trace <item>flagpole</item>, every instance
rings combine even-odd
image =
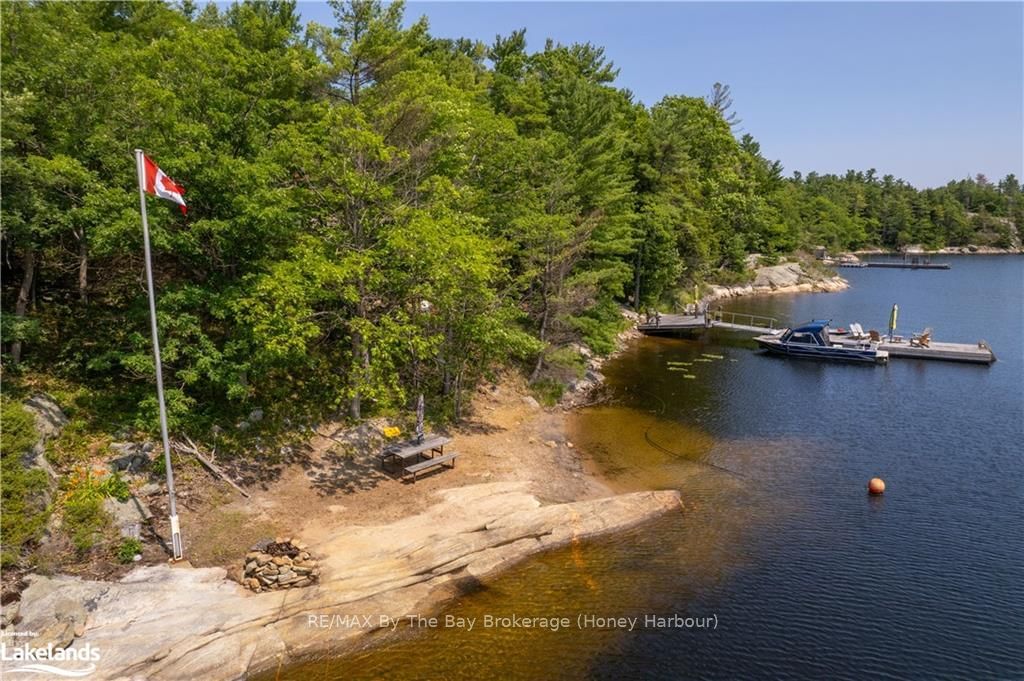
[[[155,365],[158,403],[169,499],[170,521],[173,557],[175,561],[182,559],[183,554],[179,523],[176,509],[175,490],[171,459],[162,375],[162,365],[159,345],[154,286],[152,272],[150,243],[145,195],[145,174],[143,153],[142,149],[135,149],[144,245],[145,265],[147,280],[151,327]]]

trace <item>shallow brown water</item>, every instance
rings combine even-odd
[[[495,584],[459,600],[440,614],[436,627],[402,626],[396,634],[373,641],[366,649],[342,658],[307,664],[264,678],[299,679],[531,679],[551,678],[580,679],[592,677],[594,667],[608,655],[626,654],[629,638],[646,627],[643,618],[648,615],[671,616],[677,612],[672,603],[680,591],[666,592],[665,586],[683,581],[693,589],[710,588],[744,563],[741,537],[757,519],[723,511],[724,498],[720,492],[705,496],[717,484],[709,479],[704,491],[688,495],[679,512],[605,541],[581,543],[528,560],[499,578]],[[558,627],[523,627],[511,617],[564,618],[569,622]],[[598,621],[580,621],[580,617],[639,618],[634,628]],[[741,485],[726,483],[734,498],[747,494]],[[694,618],[715,616],[713,610],[680,613]],[[472,632],[457,623],[476,620]],[[691,480],[710,477],[707,472],[698,471]],[[491,615],[495,626],[486,628],[484,619]]]

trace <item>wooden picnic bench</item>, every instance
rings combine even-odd
[[[448,452],[450,453],[434,457],[428,458],[417,463],[409,465],[404,468],[404,476],[412,476],[412,481],[415,483],[418,474],[435,466],[440,466],[450,462],[450,468],[455,468],[455,461],[459,454],[458,452]]]
[[[434,461],[440,463],[439,459],[445,457],[444,446],[451,442],[451,438],[438,435],[425,436],[422,441],[412,440],[395,444],[385,447],[378,456],[380,460],[382,469],[386,469],[388,463],[397,464],[395,467],[409,472],[408,468],[421,462],[422,457],[427,456],[426,462]],[[446,457],[445,461],[453,460]]]

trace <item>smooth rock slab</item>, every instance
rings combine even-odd
[[[104,509],[112,516],[113,524],[117,527],[123,537],[138,538],[141,526],[152,518],[152,514],[148,507],[136,497],[132,496],[126,502],[120,502],[112,498],[106,498],[103,502]]]
[[[158,566],[138,568],[116,583],[87,581],[71,577],[33,577],[22,599],[20,628],[42,631],[55,622],[58,603],[68,598],[84,605],[88,617],[84,632],[72,645],[88,643],[102,651],[93,679],[234,679],[289,663],[319,652],[343,653],[372,631],[361,627],[315,626],[319,616],[364,614],[397,618],[438,608],[462,579],[483,580],[532,554],[603,533],[624,529],[680,507],[676,491],[643,492],[587,501],[545,506],[526,491],[528,483],[493,483],[439,491],[440,502],[420,514],[383,526],[342,528],[330,540],[309,544],[320,560],[320,582],[305,588],[255,594],[227,579],[224,569]]]

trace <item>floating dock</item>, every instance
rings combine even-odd
[[[984,364],[990,364],[997,360],[990,347],[984,341],[980,341],[976,344],[968,344],[931,341],[927,346],[911,345],[909,341],[889,342],[884,340],[878,344],[878,348],[888,352],[890,358],[900,357],[918,359],[962,362]],[[850,347],[865,343],[861,340],[852,339],[846,336],[832,334],[830,338],[831,343]]]
[[[883,268],[916,269],[945,270],[951,269],[951,265],[947,263],[933,263],[928,260],[920,259],[916,259],[881,261],[860,261],[823,259],[822,262],[833,267],[848,268]]]
[[[947,263],[913,262],[869,262],[863,263],[863,266],[871,268],[890,268],[913,269],[949,270],[951,266]]]
[[[758,334],[770,334],[782,331],[773,318],[718,311],[713,311],[706,314],[689,315],[683,314],[663,314],[637,326],[638,330],[647,335],[670,335],[682,332],[713,328]],[[973,344],[932,341],[926,346],[913,345],[907,340],[882,341],[877,348],[888,352],[890,358],[905,358],[985,364],[992,364],[997,359],[990,347],[983,341]],[[843,335],[832,334],[829,339],[832,343],[852,347],[866,342]]]

